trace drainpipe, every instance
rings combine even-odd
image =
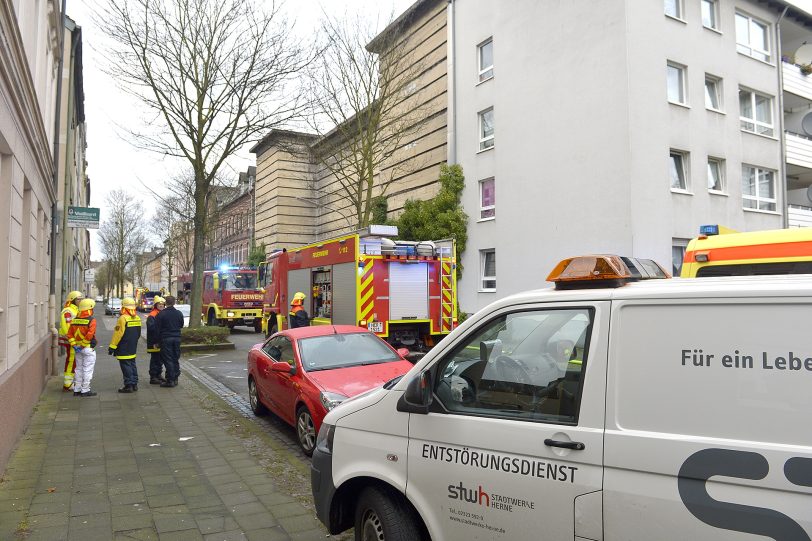
[[[457,163],[456,135],[456,100],[455,53],[455,19],[454,0],[447,0],[447,97],[448,101],[447,106],[447,162],[451,165]]]
[[[66,274],[69,281],[74,267],[72,263],[76,252],[71,249],[69,255],[70,239],[72,235],[67,224],[67,207],[71,196],[70,189],[71,185],[69,171],[69,166],[73,161],[73,155],[76,146],[72,143],[71,130],[71,122],[74,111],[74,100],[68,99],[68,106],[66,120],[66,134],[64,168],[63,206],[62,223],[63,232],[62,241],[62,278],[60,282],[60,298],[64,297],[66,292],[61,289],[65,284]],[[72,42],[69,64],[69,84],[73,81],[74,71],[74,61],[78,43],[78,40]],[[78,283],[73,287],[69,287],[68,290],[80,289]]]
[[[65,24],[66,0],[62,0],[60,16],[60,25],[59,54],[53,141],[53,184],[56,201],[52,204],[51,221],[50,264],[48,312],[49,316],[49,326],[52,338],[51,343],[51,360],[49,374],[56,373],[59,356],[58,345],[58,332],[56,328],[57,313],[58,307],[56,296],[56,249],[59,232],[57,222],[59,208],[58,203],[59,139],[61,119],[62,84],[63,75]],[[64,229],[61,233],[64,235]]]
[[[787,161],[785,125],[784,120],[783,95],[784,90],[783,85],[783,66],[781,42],[781,30],[780,25],[790,6],[786,6],[776,22],[776,37],[778,84],[779,128],[780,137],[779,137],[781,157],[779,178],[780,177],[782,181],[780,185],[780,193],[783,210],[782,214],[783,228],[789,228],[788,208],[786,166]]]

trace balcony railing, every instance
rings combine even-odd
[[[806,136],[787,131],[785,134],[787,163],[794,165],[812,169],[812,139]]]
[[[799,66],[782,61],[783,73],[783,90],[807,99],[812,100],[812,74],[808,75],[803,75]]]
[[[788,223],[789,227],[812,227],[812,207],[790,204],[788,210]]]

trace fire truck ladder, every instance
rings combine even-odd
[[[454,300],[453,287],[455,267],[453,241],[442,241],[437,243],[437,249],[440,265],[441,314],[441,332],[450,332],[453,328]]]

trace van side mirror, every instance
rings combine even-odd
[[[431,372],[426,370],[410,381],[404,393],[399,400],[397,406],[397,411],[410,413],[423,414],[427,414],[432,401],[432,379]]]

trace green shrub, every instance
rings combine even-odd
[[[229,342],[230,329],[227,327],[214,327],[205,326],[196,328],[183,328],[181,331],[181,344],[206,344],[208,345]]]

